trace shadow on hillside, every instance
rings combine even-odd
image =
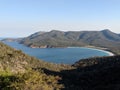
[[[11,86],[12,83],[22,81],[21,78],[17,77],[13,75],[11,76],[0,76],[0,90],[14,90],[12,89],[17,90],[15,88]]]
[[[61,82],[65,85],[65,88],[62,90],[120,90],[120,67],[112,67],[110,68],[98,70],[94,70],[88,71],[81,70],[78,68],[74,70],[69,70],[61,71],[62,75],[62,79],[63,78]],[[82,69],[84,69],[83,67]]]
[[[43,69],[43,71],[48,75],[55,75],[55,76],[57,75],[63,78],[59,81],[59,83],[64,85],[66,87],[61,90],[120,90],[120,65],[116,63],[116,65],[114,62],[114,66],[111,62],[111,64],[107,64],[103,63],[104,64],[99,64],[86,67],[80,67],[75,69],[69,70],[64,70],[59,72],[49,71],[51,70]]]
[[[41,69],[48,75],[51,75],[58,76],[62,77],[62,80],[59,81],[59,83],[64,85],[65,88],[61,89],[64,90],[120,90],[120,56],[112,56],[114,57],[109,57],[95,58],[83,60],[81,60],[75,64],[73,65],[76,66],[76,69],[68,70],[63,70],[59,72],[51,71],[44,68]]]

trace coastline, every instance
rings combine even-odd
[[[108,50],[108,48],[97,47],[93,46],[87,46],[83,47],[57,47],[58,48],[86,48],[99,51],[103,52],[108,54],[108,56],[114,56],[115,54]],[[56,47],[52,47],[44,46],[38,47],[34,47],[28,46],[31,48],[56,48]]]
[[[107,48],[97,47],[91,46],[93,47],[86,47],[88,46],[82,48],[86,48],[94,50],[101,51],[106,53],[110,56],[114,56],[115,54],[108,50]]]
[[[109,54],[109,56],[114,56],[115,54],[111,52],[102,50],[105,52]]]
[[[108,48],[104,48],[92,46],[86,46],[84,47],[66,47],[69,48],[86,48],[99,51],[103,52],[108,54],[108,56],[114,56],[115,54],[108,50],[106,49]]]
[[[91,49],[104,52],[108,54],[110,56],[114,56],[115,54],[109,51],[100,49],[93,48],[89,48]]]
[[[103,52],[108,54],[108,56],[114,56],[115,54],[109,50],[108,49],[108,48],[99,47],[93,46],[89,46],[77,47],[49,47],[47,45],[39,47],[33,46],[32,47],[30,46],[27,47],[34,48],[86,48],[99,51]],[[10,42],[10,41],[9,40],[9,42]]]

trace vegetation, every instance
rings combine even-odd
[[[11,74],[11,73],[4,71],[5,72],[0,72],[1,73],[0,76],[0,86],[1,90],[58,90],[64,87],[63,86],[62,84],[58,84],[58,82],[61,78],[58,76],[46,75],[44,72],[40,71],[39,72],[37,71],[30,70],[24,73]]]
[[[20,40],[20,43],[24,44],[30,47],[43,48],[62,47],[77,46],[89,46],[87,45],[93,46],[107,48],[107,50],[109,50],[116,54],[120,54],[120,35],[112,32],[110,30],[106,29],[105,30],[99,31],[71,31],[65,32],[61,31],[53,30],[49,32],[38,32]]]
[[[61,78],[60,76],[56,75],[48,75],[45,73],[44,72],[45,68],[47,70],[51,70],[56,72],[60,72],[58,71],[66,69],[70,69],[74,68],[69,65],[59,64],[48,63],[41,60],[39,60],[33,57],[31,57],[23,53],[19,50],[16,50],[2,43],[0,43],[0,90],[58,90],[64,87],[63,86],[63,85],[58,83],[58,82]]]

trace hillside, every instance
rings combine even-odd
[[[54,90],[58,89],[58,90],[64,86],[62,84],[58,84],[58,80],[62,79],[60,78],[62,77],[52,75],[48,75],[43,72],[45,69],[53,71],[58,72],[61,70],[69,69],[73,68],[69,65],[64,65],[49,63],[45,62],[41,60],[39,60],[33,57],[31,57],[23,53],[19,50],[16,50],[2,43],[0,43],[0,90]]]
[[[54,30],[52,31],[40,34],[39,35],[38,32],[36,36],[35,34],[31,35],[28,37],[23,39],[21,42],[22,43],[28,46],[33,47],[33,46],[36,47],[45,47],[43,46],[48,47],[60,47],[73,46],[77,45],[81,46],[86,45],[84,43],[75,41],[73,37],[73,39],[69,39],[69,37],[66,37],[65,33],[61,31],[58,31]],[[34,35],[35,37],[32,36]]]
[[[84,90],[119,90],[120,88],[120,77],[119,79],[120,71],[120,56],[111,56],[107,57],[100,57],[84,59],[77,62],[72,66],[78,67],[77,68],[77,69],[69,71],[72,75],[69,74],[68,76],[70,80],[70,77],[75,77],[73,81],[75,84],[80,85],[81,85],[81,90],[83,89]]]
[[[21,52],[23,51],[16,50],[2,43],[0,43],[0,90],[112,90],[119,90],[120,88],[120,77],[119,79],[120,73],[120,56],[99,57],[90,58],[81,60],[72,65],[58,64],[48,63],[29,56],[23,53]]]
[[[21,40],[20,43],[24,44],[30,47],[39,48],[45,48],[60,47],[77,46],[87,46],[89,45],[98,47],[109,48],[107,49],[117,54],[120,54],[120,35],[112,32],[110,30],[106,29],[105,30],[99,31],[71,31],[65,32],[61,31],[53,30],[49,32],[38,32],[27,37]]]
[[[52,70],[54,70],[58,71],[62,69],[60,65],[58,64],[48,63],[41,60],[39,60],[33,57],[31,57],[25,54],[20,50],[17,50],[10,47],[0,42],[0,63],[1,61],[0,66],[1,69],[5,69],[5,67],[7,67],[11,70],[14,70],[11,72],[19,72],[20,69],[20,73],[22,69],[23,71],[23,72],[27,69],[31,68],[35,68],[39,67],[40,68],[44,68]],[[57,70],[56,68],[57,66]]]

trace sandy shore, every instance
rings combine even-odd
[[[109,54],[109,56],[114,56],[114,54],[113,53],[108,51],[103,51]]]
[[[99,51],[107,53],[109,56],[114,56],[115,54],[109,51],[107,51],[107,48],[95,47],[93,46],[89,47],[91,46],[88,46],[84,47],[66,47],[69,48],[86,48]]]
[[[99,48],[99,49],[96,49],[96,48],[89,48],[89,47],[85,47],[85,48],[88,48],[93,50],[101,51],[106,53],[109,54],[109,56],[114,56],[114,53],[111,52],[106,50],[104,50]],[[84,48],[84,47],[83,47]]]

